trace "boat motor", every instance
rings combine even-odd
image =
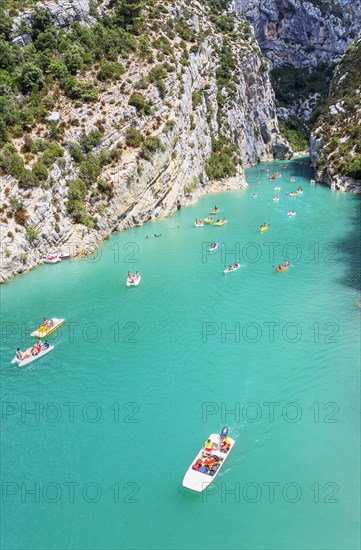
[[[225,425],[222,429],[221,434],[220,434],[222,438],[227,436],[228,434],[228,427],[226,426]]]

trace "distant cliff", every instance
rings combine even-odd
[[[355,38],[359,31],[361,19],[361,0],[234,0],[236,12],[249,20],[255,29],[255,35],[264,54],[269,59],[272,68],[286,65],[301,68],[312,68],[322,63],[334,63],[338,61],[351,41]]]
[[[311,160],[316,169],[316,180],[327,184],[332,188],[361,194],[361,35],[359,35],[346,51],[340,62],[337,66],[331,83],[329,96],[323,106],[319,115],[316,119],[311,137]]]
[[[347,47],[357,35],[361,26],[361,0],[234,0],[235,11],[248,19],[255,29],[255,34],[263,53],[270,60],[272,84],[276,95],[278,118],[282,121],[281,128],[282,132],[289,140],[295,150],[300,150],[308,148],[310,126],[309,121],[315,110],[327,96],[333,68],[340,59]]]

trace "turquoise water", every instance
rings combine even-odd
[[[249,188],[210,196],[168,218],[110,237],[93,257],[38,268],[2,287],[2,351],[1,374],[2,418],[2,547],[8,549],[166,549],[237,549],[358,549],[360,432],[359,413],[359,274],[360,262],[358,235],[359,198],[308,184],[311,175],[305,165],[289,162],[282,178],[272,181],[258,167],[248,171]],[[207,436],[226,424],[237,443],[213,485],[202,495],[181,487],[183,475]],[[28,334],[42,317],[65,317],[65,326],[48,338],[56,346],[53,352],[24,369],[9,364],[18,345],[25,349],[32,342]],[[194,218],[204,217],[216,202],[228,222],[227,226],[194,228]],[[126,271],[141,271],[142,281],[138,288],[125,288]],[[289,271],[275,274],[272,267],[287,258],[292,262]],[[239,259],[243,268],[224,276],[223,268]],[[283,194],[302,184],[305,194],[294,199]],[[218,252],[208,256],[207,247],[215,238],[222,244]],[[277,185],[282,186],[279,203],[271,201]],[[270,223],[269,231],[259,234],[260,223]],[[288,218],[287,210],[296,209],[296,217]],[[293,173],[296,183],[288,182]]]

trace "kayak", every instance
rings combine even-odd
[[[218,249],[219,245],[217,242],[216,244],[213,248],[212,245],[209,247],[208,251],[210,252],[214,251]]]
[[[264,232],[264,231],[268,230],[269,226],[270,225],[265,225],[267,226],[261,226],[260,228],[260,232]]]
[[[288,212],[288,216],[295,216],[296,214],[296,212]]]
[[[209,217],[207,217],[204,219],[204,223],[208,225],[212,225],[213,223],[213,218]]]
[[[127,287],[132,286],[138,286],[141,280],[141,275],[138,276],[138,277],[131,279],[133,280],[127,279],[126,284]]]
[[[61,262],[61,258],[57,255],[49,255],[44,261],[44,263],[49,264],[53,264]]]
[[[64,323],[65,319],[51,318],[50,321],[53,324],[50,326],[46,326],[40,325],[39,328],[34,331],[29,335],[31,336],[41,338],[46,337],[56,330]]]
[[[31,351],[32,347],[27,349],[23,354],[23,359],[19,360],[15,355],[14,359],[10,362],[13,364],[18,364],[19,367],[25,366],[45,355],[54,349],[54,345],[49,345],[49,347],[45,349],[43,349],[36,355],[35,356],[31,355]]]
[[[182,486],[186,488],[197,492],[201,492],[209,486],[218,474],[230,453],[236,441],[230,438],[230,446],[229,450],[225,452],[220,450],[222,438],[220,434],[211,434],[208,439],[210,439],[213,446],[213,450],[207,454],[203,446],[192,462],[185,475],[182,482]],[[211,467],[204,465],[208,461],[215,461],[215,465]],[[197,464],[201,466],[201,471],[197,469]]]
[[[279,201],[279,197],[278,196],[274,196],[273,199],[273,201]]]
[[[238,262],[236,266],[232,266],[231,270],[229,267],[224,270],[224,273],[228,273],[238,270],[241,266],[240,262],[239,264]]]
[[[217,209],[212,209],[210,212],[210,214],[214,214],[212,215],[217,214],[218,214],[219,210],[218,207]]]
[[[226,224],[227,222],[227,220],[223,220],[219,221],[213,224],[216,226],[222,226]]]
[[[274,188],[276,191],[280,191],[281,189],[281,187],[276,187]]]
[[[288,264],[287,266],[280,268],[282,269],[276,268],[275,270],[276,274],[278,272],[282,272],[286,270],[290,267]]]

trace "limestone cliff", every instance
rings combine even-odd
[[[254,27],[256,37],[263,52],[270,61],[272,68],[287,65],[295,67],[315,67],[321,63],[334,63],[339,60],[350,42],[354,39],[360,29],[361,15],[361,0],[234,0],[236,12],[246,17]]]
[[[244,33],[245,24],[241,17],[234,17],[229,33],[224,31],[222,17],[211,17],[207,6],[194,1],[186,3],[179,2],[175,5],[153,4],[152,11],[145,11],[142,23],[142,36],[135,34],[125,56],[113,56],[107,67],[119,71],[117,79],[104,79],[104,67],[86,65],[76,72],[76,78],[67,75],[59,77],[60,86],[48,81],[44,104],[51,104],[51,110],[41,115],[42,120],[17,137],[13,129],[11,145],[5,144],[3,155],[0,159],[3,171],[1,193],[2,270],[1,283],[16,274],[33,267],[51,252],[63,251],[75,254],[89,253],[113,231],[131,227],[156,217],[167,215],[214,187],[214,180],[221,178],[236,186],[242,185],[242,166],[268,158],[287,158],[293,152],[280,136],[268,66],[252,33]],[[63,4],[64,9],[56,9],[62,2],[51,3],[52,22],[63,29],[75,18],[82,27],[94,28],[105,8],[101,6],[90,16],[87,1],[81,0],[81,10],[74,10],[75,2]],[[33,47],[34,33],[28,26],[33,20],[30,11],[21,14],[14,28],[12,39],[18,49]],[[73,90],[86,91],[86,100],[72,99]],[[65,60],[71,67],[78,59],[73,49]],[[51,164],[44,180],[42,158]],[[57,76],[64,69],[64,63],[57,61],[55,66]],[[47,33],[42,29],[41,41],[52,39]],[[76,36],[85,34],[75,26]],[[54,139],[61,148],[54,152]],[[20,84],[30,74],[20,75]],[[66,35],[61,34],[62,44],[66,45]],[[37,17],[43,26],[44,13]],[[19,181],[13,174],[20,170]],[[91,84],[96,74],[99,82]],[[57,158],[49,162],[50,153]],[[36,48],[40,39],[35,36]],[[79,82],[84,88],[78,90]]]
[[[314,124],[314,129],[311,135],[311,161],[316,170],[316,180],[327,184],[332,188],[361,194],[361,35],[359,35],[346,51],[335,71],[331,84],[329,97],[323,106],[319,116]]]

